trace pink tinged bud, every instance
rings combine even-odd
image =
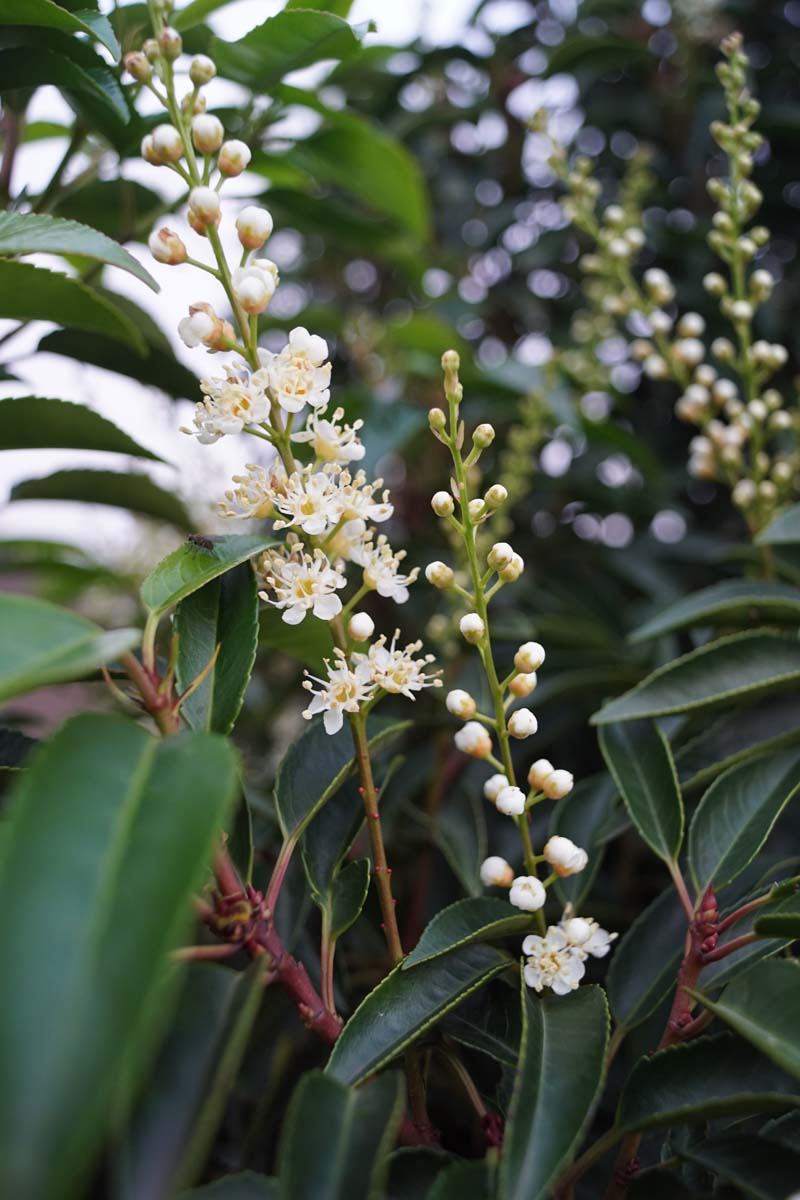
[[[222,175],[229,177],[239,176],[247,167],[251,159],[251,152],[248,146],[241,140],[233,139],[223,143],[220,150],[217,165]]]
[[[185,261],[187,254],[186,248],[180,237],[173,231],[165,227],[159,230],[154,230],[147,241],[151,253],[156,261],[170,265],[177,265]]]
[[[190,65],[189,76],[192,83],[198,87],[210,82],[216,75],[216,67],[213,61],[207,56],[201,54],[194,57]]]
[[[252,205],[244,208],[237,218],[236,226],[241,244],[246,248],[251,250],[260,249],[270,236],[273,230],[273,220],[271,215],[266,209]]]
[[[553,868],[557,875],[565,877],[581,872],[586,866],[588,862],[588,856],[585,850],[575,845],[570,839],[559,836],[553,836],[548,841],[543,850],[544,858]]]
[[[535,689],[537,685],[537,676],[535,672],[515,675],[509,683],[509,691],[517,698],[525,698],[531,694]]]
[[[484,860],[480,868],[480,879],[482,884],[487,887],[496,886],[509,888],[514,878],[513,869],[506,860],[498,856],[490,856]]]
[[[140,51],[135,51],[124,56],[124,65],[127,72],[135,79],[140,82],[145,83],[149,81],[152,76],[152,67],[146,55]]]
[[[475,714],[477,707],[475,700],[469,693],[461,689],[456,689],[449,692],[445,701],[447,709],[451,714],[462,720],[470,720]]]
[[[183,145],[180,134],[174,126],[165,123],[156,126],[152,133],[152,144],[159,163],[177,163],[183,155]]]
[[[218,193],[210,187],[201,186],[192,189],[189,198],[189,214],[204,228],[218,223],[221,215],[220,199]]]
[[[534,762],[529,770],[527,778],[530,788],[538,791],[542,791],[547,780],[554,772],[554,768],[552,764],[549,760],[543,758]]]
[[[161,31],[158,37],[158,45],[161,53],[167,61],[173,61],[179,57],[182,52],[183,46],[182,39],[178,31],[169,26],[165,26]]]
[[[141,146],[141,154],[143,159],[152,165],[158,166],[163,165],[162,160],[155,147],[153,136],[149,134],[142,139]]]
[[[463,753],[478,759],[483,759],[489,756],[492,751],[491,737],[485,728],[479,722],[469,721],[461,729],[456,732],[454,739],[456,747]]]
[[[536,671],[541,667],[545,660],[545,652],[543,647],[538,643],[530,641],[523,644],[516,653],[514,659],[514,665],[519,673],[528,673]]]
[[[210,114],[201,114],[193,118],[191,126],[192,140],[195,147],[200,153],[207,154],[215,153],[222,144],[224,133],[223,125],[218,118]]]
[[[236,285],[235,292],[237,298],[245,311],[252,315],[263,312],[268,305],[275,290],[275,286],[273,278],[260,273],[246,276]]]

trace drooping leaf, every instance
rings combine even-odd
[[[603,724],[689,711],[789,684],[800,678],[800,640],[757,630],[719,639],[660,668],[626,694],[607,704],[591,718],[593,724]]]
[[[181,706],[183,716],[192,728],[227,734],[231,732],[241,709],[256,657],[258,626],[258,591],[255,576],[249,564],[245,560],[182,599],[176,609],[174,625],[178,638],[176,677],[179,689],[182,693],[209,664],[218,645],[219,649],[214,665],[202,683]]]
[[[687,917],[676,891],[671,887],[653,901],[636,919],[614,948],[607,977],[607,989],[610,1006],[617,1021],[628,1028],[633,1028],[653,1012],[674,986],[678,968],[683,954],[687,928]]]
[[[365,1087],[354,1089],[321,1072],[310,1072],[303,1077],[292,1098],[282,1136],[279,1160],[279,1181],[282,1200],[367,1200],[381,1193],[388,1167],[386,1152],[392,1144],[402,1112],[403,1090],[401,1077],[395,1073],[386,1073]]]
[[[743,622],[751,625],[762,619],[768,623],[797,624],[800,617],[800,590],[787,584],[762,582],[751,580],[728,580],[711,586],[678,601],[638,628],[629,637],[630,642],[637,643],[685,628],[702,625],[727,625]]]
[[[76,680],[132,649],[140,639],[140,632],[132,628],[106,632],[89,620],[39,598],[11,593],[0,593],[0,701],[51,684]]]
[[[0,212],[0,256],[9,257],[37,253],[44,253],[73,256],[115,266],[132,274],[156,292],[160,288],[148,271],[126,250],[115,241],[98,231],[78,222],[44,214]]]
[[[329,625],[326,622],[314,619],[313,623],[307,620],[296,626],[292,626],[283,621],[281,612],[273,607],[265,605],[260,614],[259,641],[261,645],[277,650],[297,660],[317,674],[323,669],[325,657],[332,658],[333,642]]]
[[[748,1196],[763,1200],[786,1200],[796,1189],[800,1176],[800,1153],[785,1146],[739,1132],[708,1139],[678,1150],[680,1157],[734,1185]]]
[[[142,446],[103,416],[82,404],[35,396],[7,398],[0,400],[0,449],[69,448],[118,453],[160,462],[164,461],[160,456]]]
[[[336,940],[354,924],[361,912],[366,901],[370,882],[370,864],[368,859],[360,859],[346,865],[336,876],[331,887],[330,910],[330,931],[332,939]]]
[[[182,501],[173,494],[157,486],[147,475],[100,470],[71,469],[59,471],[45,477],[25,480],[15,484],[11,491],[11,500],[40,500],[71,501],[92,504],[102,504],[125,509],[138,514],[166,521],[182,529],[191,530],[193,522]]]
[[[40,340],[38,347],[39,353],[51,353],[68,357],[81,363],[96,366],[136,380],[145,385],[158,388],[177,399],[194,399],[199,395],[199,382],[192,372],[179,362],[172,351],[148,340],[148,330],[143,327],[140,331],[147,344],[146,354],[135,352],[119,342],[109,338],[73,330],[56,330]]]
[[[163,559],[144,580],[140,590],[141,601],[151,614],[160,615],[214,579],[268,548],[274,540],[251,534],[244,534],[189,540]]]
[[[509,965],[509,958],[489,946],[464,946],[408,971],[395,968],[362,1002],[348,1021],[334,1047],[325,1071],[345,1083],[355,1083],[378,1070],[398,1055],[463,999]]]
[[[609,1024],[608,1008],[601,988],[587,985],[564,997],[534,997],[522,981],[523,1029],[519,1064],[506,1130],[500,1170],[499,1200],[537,1200],[551,1195],[552,1184],[576,1147],[603,1081]]]
[[[759,851],[784,807],[800,786],[800,749],[791,749],[763,758],[745,762],[730,769],[717,779],[705,793],[693,817],[689,831],[688,852],[692,875],[700,892],[710,884],[719,887],[735,878]]]
[[[488,941],[493,941],[516,935],[523,936],[534,929],[534,921],[531,915],[510,910],[508,902],[492,897],[471,897],[456,902],[438,912],[425,928],[418,943],[403,961],[402,968],[406,970],[445,953],[459,946]]]
[[[120,47],[107,20],[96,13],[80,10],[71,13],[51,0],[3,0],[0,4],[0,24],[45,27],[67,33],[82,32],[101,42],[111,52],[115,59],[120,58]]]
[[[21,1200],[63,1199],[83,1194],[87,1171],[108,1128],[119,1088],[131,1089],[147,1064],[178,975],[167,971],[168,957],[191,920],[190,898],[204,875],[214,838],[225,819],[238,772],[233,750],[221,738],[191,734],[160,741],[132,722],[121,717],[87,714],[70,720],[24,771],[11,799],[0,881],[0,945],[5,966],[0,985],[3,1019],[0,1035],[0,1191]],[[49,929],[48,952],[42,955],[36,930]]]
[[[788,545],[800,542],[800,504],[796,504],[778,514],[767,527],[758,534],[755,540],[758,545]]]
[[[39,320],[50,321],[66,327],[104,335],[127,343],[140,353],[144,353],[145,347],[141,336],[136,328],[123,313],[97,292],[79,280],[61,273],[34,266],[29,263],[1,259],[0,264],[0,317],[22,321]]]
[[[283,12],[269,18],[236,42],[228,43],[214,37],[210,51],[221,75],[247,85],[257,92],[266,93],[286,75],[291,72],[323,60],[347,58],[360,47],[359,32],[339,17],[332,14],[308,10]]]
[[[773,958],[759,964],[728,985],[715,1001],[699,992],[703,1004],[783,1069],[800,1079],[800,1027],[797,1016],[800,1006],[800,964],[794,961]]]
[[[675,860],[681,847],[684,823],[683,807],[674,764],[666,738],[652,721],[631,721],[626,723],[603,725],[599,735],[600,745],[607,764],[619,788],[631,819],[642,837],[658,856],[668,862]]]

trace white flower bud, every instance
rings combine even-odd
[[[552,772],[544,782],[542,789],[549,799],[560,799],[567,795],[572,791],[574,784],[574,776],[568,771],[561,769]]]
[[[694,337],[686,337],[676,341],[674,345],[674,352],[677,358],[686,365],[692,367],[696,366],[703,361],[705,354],[705,348],[702,342],[698,339]]]
[[[183,155],[183,145],[179,131],[173,125],[164,123],[155,127],[151,134],[153,150],[161,163],[177,163]]]
[[[201,226],[206,227],[217,224],[221,216],[220,197],[214,189],[204,186],[192,188],[189,197],[189,212]]]
[[[194,56],[190,64],[189,75],[191,81],[197,88],[207,83],[216,76],[216,67],[212,59],[205,55],[201,54]]]
[[[510,890],[509,897],[511,904],[525,911],[537,911],[544,906],[546,899],[546,891],[541,881],[534,876],[522,876],[514,879]]]
[[[189,348],[194,348],[204,342],[215,333],[216,323],[210,315],[203,311],[198,311],[181,320],[178,326],[178,332],[185,345]]]
[[[506,542],[498,542],[492,546],[487,557],[488,566],[495,570],[499,570],[508,565],[512,560],[515,553],[512,546]]]
[[[497,808],[503,815],[518,816],[525,812],[526,799],[525,795],[520,788],[512,785],[501,789],[497,796],[495,803]]]
[[[468,692],[462,689],[455,689],[448,692],[445,702],[447,710],[453,715],[462,720],[467,721],[474,717],[477,707],[475,700]]]
[[[151,165],[157,166],[164,165],[161,157],[156,150],[152,134],[147,134],[142,140],[140,146],[140,150],[142,158]]]
[[[767,271],[763,269],[757,269],[753,273],[750,279],[751,287],[763,297],[769,296],[774,286],[775,281],[772,275]]]
[[[655,380],[662,380],[667,378],[669,373],[668,365],[663,357],[657,354],[651,354],[644,360],[643,369],[648,378]]]
[[[447,423],[447,419],[443,410],[438,407],[432,407],[428,413],[429,428],[436,433],[441,433],[445,431]]]
[[[581,872],[586,866],[588,862],[587,852],[575,845],[570,839],[556,835],[550,838],[544,847],[543,854],[546,861],[551,865],[558,876],[565,877]]]
[[[527,780],[530,788],[539,791],[543,790],[545,782],[554,773],[554,768],[552,764],[549,760],[542,758],[534,762],[530,768],[528,773]]]
[[[486,799],[492,803],[495,804],[500,793],[505,789],[509,787],[509,782],[507,778],[504,774],[498,773],[487,779],[483,786],[483,792]]]
[[[735,355],[735,349],[732,342],[726,338],[717,338],[712,341],[710,349],[715,358],[722,362],[731,362]]]
[[[645,287],[655,301],[661,304],[670,302],[674,297],[674,288],[668,274],[659,268],[651,268],[644,272],[643,280]]]
[[[468,508],[469,516],[473,521],[477,521],[484,515],[486,506],[484,500],[481,498],[475,498],[469,501]]]
[[[370,616],[364,612],[356,612],[351,617],[348,623],[347,630],[349,637],[354,641],[360,643],[366,642],[372,637],[375,627],[374,622]]]
[[[182,52],[183,45],[181,36],[176,29],[169,26],[164,26],[158,36],[158,45],[161,53],[167,61],[171,62],[177,59]]]
[[[452,586],[454,579],[454,573],[452,569],[444,563],[437,560],[427,565],[425,569],[425,576],[428,582],[439,589],[446,589]]]
[[[471,644],[477,644],[483,638],[485,631],[484,623],[480,616],[476,613],[467,613],[461,619],[459,623],[459,628],[461,633],[465,640]]]
[[[276,285],[273,276],[255,268],[251,269],[244,268],[241,274],[237,272],[234,276],[234,294],[244,310],[250,314],[257,314],[265,310],[274,294]]]
[[[492,443],[495,438],[495,429],[490,423],[482,423],[476,427],[473,433],[473,444],[480,449],[485,449]]]
[[[485,859],[481,865],[479,874],[481,883],[486,887],[498,886],[509,888],[514,878],[513,869],[506,860],[498,856],[490,856]]]
[[[510,562],[497,573],[499,577],[504,583],[516,582],[522,574],[524,570],[524,562],[520,555],[515,553]]]
[[[240,175],[247,167],[252,157],[250,149],[242,140],[233,139],[224,142],[220,149],[217,165],[219,170],[223,176],[232,177]]]
[[[498,483],[491,486],[484,495],[484,503],[487,509],[492,510],[497,509],[507,501],[508,497],[508,491],[503,485]]]
[[[738,300],[732,303],[730,307],[730,317],[736,322],[743,322],[750,321],[753,316],[753,307],[748,301]]]
[[[608,251],[612,257],[623,259],[629,257],[631,252],[631,246],[625,238],[619,237],[615,237],[610,240],[608,244]]]
[[[695,312],[687,312],[679,321],[677,327],[677,332],[680,337],[693,338],[699,338],[705,331],[706,325],[702,316]]]
[[[636,227],[632,227],[625,230],[623,236],[630,247],[634,250],[641,250],[645,244],[645,236],[642,230]]]
[[[727,285],[726,281],[722,275],[716,272],[707,273],[703,278],[703,287],[711,296],[721,297],[727,292]]]
[[[142,50],[149,62],[152,64],[156,62],[160,59],[161,55],[160,49],[158,43],[155,38],[148,38],[143,42]]]
[[[250,250],[260,249],[270,236],[273,230],[273,218],[267,209],[253,205],[248,205],[240,212],[236,220],[236,227],[240,242],[244,247]]]
[[[520,699],[525,698],[533,693],[537,685],[537,676],[535,672],[523,673],[515,675],[510,681],[508,687],[512,695]]]
[[[454,736],[454,741],[457,749],[469,756],[479,759],[484,759],[492,753],[492,742],[489,734],[485,727],[476,721],[468,721]]]
[[[732,499],[735,505],[741,508],[745,509],[753,505],[757,498],[757,489],[755,483],[749,479],[742,479],[737,482],[732,491]]]
[[[541,667],[545,660],[545,650],[538,642],[529,641],[520,646],[514,657],[514,664],[517,671],[524,674],[536,671]]]
[[[153,230],[148,239],[148,246],[152,255],[156,261],[170,265],[177,265],[185,261],[187,254],[186,248],[181,238],[173,231],[164,227],[159,230]]]
[[[435,514],[440,517],[446,517],[453,514],[454,510],[454,501],[452,496],[447,492],[442,490],[435,493],[431,500],[431,507]]]
[[[135,79],[139,82],[146,83],[152,78],[152,66],[145,54],[140,51],[135,51],[125,55],[124,60],[124,66],[127,72]]]
[[[201,154],[211,154],[216,152],[222,144],[224,133],[222,122],[216,116],[209,114],[203,114],[193,117],[191,124],[192,141],[195,147]]]
[[[656,309],[648,315],[647,319],[653,333],[660,333],[664,334],[669,333],[673,325],[673,319],[669,314],[660,309]]]
[[[535,734],[538,728],[538,722],[533,712],[526,708],[521,708],[512,713],[508,721],[507,727],[510,735],[517,739],[523,740]]]

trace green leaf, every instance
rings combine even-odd
[[[454,1163],[440,1174],[427,1194],[426,1200],[464,1200],[465,1196],[472,1200],[489,1200],[490,1175],[488,1165],[483,1161],[463,1161]]]
[[[329,890],[339,866],[356,837],[365,818],[363,802],[354,781],[349,781],[327,800],[324,806],[314,817],[304,831],[302,842],[302,857],[307,879],[313,896],[318,899],[324,898]]]
[[[53,216],[79,222],[105,234],[116,243],[125,242],[133,238],[149,225],[154,225],[163,214],[163,198],[155,191],[134,180],[122,178],[94,178],[74,190],[68,189],[55,199],[51,211]]]
[[[236,42],[228,43],[214,37],[209,51],[222,75],[251,87],[254,91],[267,92],[289,73],[323,60],[347,58],[360,46],[358,34],[347,22],[332,14],[307,10],[282,12],[268,19]]]
[[[430,1188],[437,1178],[453,1161],[452,1156],[442,1150],[426,1147],[400,1147],[389,1156],[389,1177],[386,1190],[386,1200],[419,1200],[423,1196],[428,1200]]]
[[[23,767],[28,754],[37,744],[36,740],[14,729],[0,727],[0,770],[16,770]]]
[[[758,917],[754,926],[755,932],[764,937],[787,938],[793,940],[800,939],[800,911],[791,913],[771,913]]]
[[[159,616],[214,579],[273,545],[275,539],[251,534],[204,538],[200,541],[189,540],[163,559],[143,581],[140,591],[141,601],[151,614]]]
[[[304,620],[300,625],[292,626],[283,621],[281,611],[271,606],[265,606],[260,612],[259,640],[260,644],[279,651],[299,661],[316,673],[320,672],[324,665],[324,658],[332,658],[333,642],[331,631],[327,622],[315,619]]]
[[[736,877],[757,854],[786,804],[800,787],[800,752],[797,748],[736,765],[718,778],[704,794],[691,822],[688,841],[688,856],[694,882],[701,893],[710,883],[718,888]]]
[[[164,461],[160,456],[143,447],[112,423],[85,405],[54,399],[32,396],[6,398],[0,401],[0,447],[6,449],[72,448],[124,454],[160,462]]]
[[[121,629],[108,633],[87,619],[36,597],[0,592],[0,701],[47,685],[79,679],[130,650],[140,641],[140,632],[134,629]]]
[[[119,1161],[119,1200],[170,1196],[207,1152],[244,1051],[263,993],[263,966],[255,962],[245,973],[208,963],[193,963],[188,966],[173,1025],[159,1052],[158,1061],[134,1115]]]
[[[126,718],[88,714],[70,720],[34,758],[12,795],[0,877],[0,949],[4,966],[0,987],[3,1021],[0,1033],[0,1192],[20,1200],[54,1200],[83,1195],[86,1176],[113,1117],[114,1105],[136,1084],[150,1058],[177,975],[167,970],[169,957],[191,921],[190,897],[201,883],[218,829],[224,823],[236,782],[237,766],[232,748],[220,738],[189,734],[160,741]],[[35,930],[49,930],[46,955]]]
[[[485,804],[480,797],[473,792],[462,792],[458,795],[456,803],[450,803],[439,812],[433,824],[433,836],[437,846],[464,890],[474,896],[481,896],[484,890],[479,877],[480,866],[487,854],[487,838],[484,808]]]
[[[0,212],[0,256],[13,256],[37,253],[45,253],[72,256],[118,267],[132,274],[145,283],[154,291],[159,291],[159,286],[147,270],[123,247],[101,232],[79,222],[43,214]]]
[[[516,1071],[519,1061],[519,1049],[521,1038],[521,1011],[516,988],[507,985],[504,979],[499,979],[471,997],[447,1016],[442,1023],[443,1031],[459,1042],[490,1057],[495,1062]]]
[[[251,1171],[246,1171],[223,1177],[208,1185],[180,1193],[176,1200],[280,1200],[278,1183],[277,1179],[264,1176]]]
[[[18,483],[12,488],[10,498],[14,500],[40,500],[73,501],[91,504],[103,504],[128,510],[138,514],[166,521],[182,529],[191,529],[193,522],[183,503],[174,494],[159,487],[146,475],[100,470],[87,470],[75,469],[59,471],[42,478],[26,480]]]
[[[492,941],[515,935],[521,936],[532,931],[535,923],[533,917],[529,914],[510,911],[509,902],[491,897],[471,897],[455,902],[437,913],[425,928],[416,946],[403,962],[402,968],[406,970],[445,953],[459,946],[472,944],[476,942]]]
[[[125,315],[100,294],[79,280],[61,273],[34,266],[28,263],[0,259],[0,317],[23,321],[37,320],[50,321],[66,327],[104,335],[126,342],[143,354],[145,347],[141,335]]]
[[[604,772],[577,783],[571,793],[559,800],[553,809],[549,830],[549,834],[568,837],[587,851],[589,858],[587,868],[576,875],[557,879],[553,887],[563,904],[571,903],[577,911],[590,891],[602,863],[608,827],[614,813],[617,793],[613,780]]]
[[[674,986],[678,968],[683,954],[687,928],[687,916],[674,888],[670,887],[641,912],[614,949],[606,980],[609,1001],[614,1016],[621,1025],[631,1029],[646,1019],[658,1006]]]
[[[311,9],[333,13],[343,18],[347,17],[352,6],[352,0],[306,0],[287,0],[283,11],[298,9]]]
[[[278,816],[285,839],[297,839],[315,815],[347,779],[354,767],[352,734],[348,725],[333,736],[327,734],[320,720],[314,720],[302,735],[293,742],[279,765],[275,785],[275,799]],[[373,753],[384,748],[402,734],[409,726],[410,722],[398,722],[382,718],[373,718],[368,723],[369,746]]]
[[[796,1017],[800,1009],[800,964],[790,960],[773,958],[760,963],[728,985],[717,999],[712,1001],[701,990],[696,993],[706,1007],[780,1067],[800,1079],[800,1026]]]
[[[70,12],[50,0],[0,0],[0,24],[44,27],[67,33],[81,32],[87,34],[94,40],[100,41],[118,61],[121,53],[119,45],[108,22],[98,14],[84,11]]]
[[[689,711],[791,683],[800,677],[800,640],[762,631],[731,635],[704,646],[660,668],[626,694],[607,704],[590,719],[594,725]]]
[[[191,2],[179,11],[174,12],[172,23],[180,32],[190,29],[203,22],[205,18],[231,2],[231,0],[191,0]]]
[[[746,759],[796,743],[800,737],[800,704],[794,695],[767,695],[754,705],[748,704],[737,709],[724,711],[713,723],[704,719],[696,735],[678,749],[675,755],[676,765],[685,789],[707,785],[727,768]]]
[[[667,862],[674,861],[679,853],[683,837],[684,823],[683,806],[674,764],[666,738],[652,721],[632,721],[625,723],[605,725],[600,730],[599,739],[603,756],[620,791],[631,819],[643,839],[658,856]]]
[[[338,874],[332,883],[330,905],[330,935],[334,941],[344,934],[354,923],[360,914],[366,901],[370,882],[370,863],[368,859],[361,859],[350,863]]]
[[[86,97],[115,121],[127,124],[130,119],[130,112],[116,75],[99,56],[90,51],[88,46],[83,45],[86,52],[80,55],[81,62],[67,56],[62,47],[47,43],[43,45],[25,45],[0,50],[0,78],[4,92],[47,85],[52,85],[76,97]],[[74,42],[76,48],[83,46],[78,42]]]
[[[705,1140],[699,1144],[676,1149],[682,1159],[715,1174],[757,1200],[783,1200],[795,1193],[800,1179],[800,1154],[788,1147],[738,1132]]]
[[[279,1159],[280,1193],[282,1200],[367,1200],[381,1194],[388,1169],[387,1153],[393,1142],[402,1113],[403,1091],[401,1076],[389,1072],[357,1091],[320,1072],[310,1072],[303,1077],[292,1097],[282,1135]]]
[[[722,1116],[783,1111],[800,1105],[800,1096],[793,1094],[794,1081],[751,1047],[727,1033],[712,1038],[704,1037],[656,1053],[639,1061],[629,1077],[621,1096],[616,1122],[620,1130],[646,1130],[688,1121],[706,1120]]]
[[[174,625],[179,640],[176,674],[179,689],[182,693],[210,663],[216,647],[220,647],[215,664],[203,682],[181,706],[182,714],[191,728],[227,734],[231,732],[241,709],[256,658],[258,623],[258,591],[255,576],[248,562],[242,562],[183,599],[176,609]]]
[[[800,542],[800,504],[795,504],[777,515],[768,526],[758,534],[755,540],[758,545],[781,545],[794,544]]]
[[[179,362],[170,347],[164,348],[150,341],[147,328],[139,328],[146,342],[146,354],[135,352],[114,339],[74,330],[56,330],[40,340],[38,347],[39,353],[50,353],[65,356],[83,364],[89,364],[133,379],[145,385],[158,388],[176,399],[193,399],[199,395],[199,382],[196,376]]]
[[[397,967],[365,998],[344,1027],[333,1049],[326,1071],[335,1078],[345,1083],[356,1083],[375,1072],[398,1055],[462,1000],[509,965],[509,959],[499,951],[487,946],[464,946],[406,972]]]
[[[549,996],[542,998],[532,996],[522,981],[523,1030],[519,1063],[506,1129],[500,1171],[499,1200],[539,1200],[552,1194],[552,1187],[562,1166],[568,1162],[577,1145],[603,1083],[609,1024],[608,1011],[603,990],[591,984],[563,997]]]
[[[778,583],[764,583],[752,580],[733,580],[719,583],[684,598],[667,608],[629,635],[629,641],[637,643],[682,629],[700,625],[726,625],[742,622],[752,625],[763,618],[766,622],[797,624],[800,617],[800,590],[789,585]]]

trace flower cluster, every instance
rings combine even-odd
[[[577,988],[585,972],[586,959],[591,956],[601,958],[608,954],[611,943],[617,935],[600,928],[595,920],[566,915],[558,925],[549,927],[544,935],[528,935],[523,942],[522,949],[525,960],[523,973],[526,984],[538,992],[548,988],[558,995],[563,995]]]

